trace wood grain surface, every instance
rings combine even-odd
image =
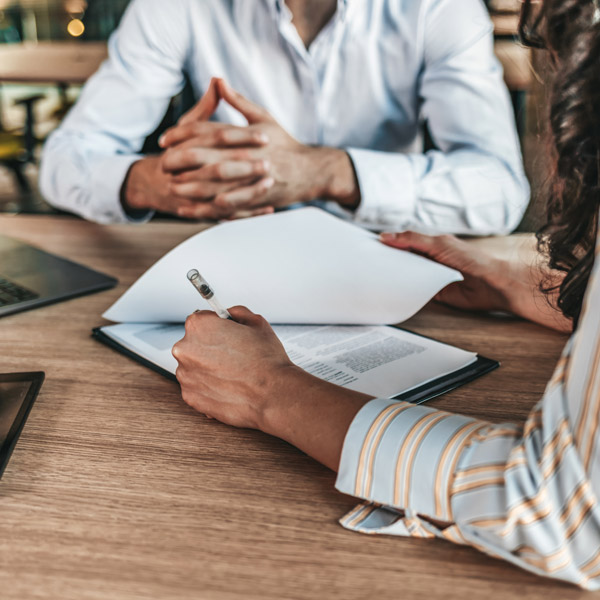
[[[0,45],[0,81],[7,83],[44,83],[83,84],[94,74],[108,55],[106,42],[55,42],[4,44]]]
[[[356,501],[334,491],[334,474],[287,444],[258,432],[232,429],[197,415],[180,400],[178,386],[91,339],[90,330],[103,323],[100,315],[140,274],[172,247],[202,228],[197,224],[158,222],[140,226],[99,226],[68,217],[1,216],[0,231],[119,277],[120,285],[116,289],[0,319],[0,372],[44,370],[48,376],[0,485],[0,596],[3,600],[66,599],[313,599],[414,598],[512,598],[567,599],[588,596],[571,586],[543,579],[473,550],[443,541],[367,536],[344,530],[337,521]],[[430,404],[437,407],[495,421],[522,420],[543,391],[566,337],[516,319],[472,315],[430,305],[406,325],[410,329],[500,360],[499,370]],[[511,251],[515,240],[493,240],[496,251]]]

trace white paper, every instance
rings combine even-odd
[[[306,208],[221,224],[192,237],[170,252],[143,275],[103,316],[113,322],[167,322],[180,323],[195,310],[210,308],[186,279],[187,272],[194,267],[208,280],[223,306],[244,305],[273,323],[310,324],[359,324],[374,325],[399,323],[411,317],[445,286],[462,278],[458,272],[413,254],[386,247],[372,233],[315,208]]]
[[[275,332],[281,340],[291,360],[309,373],[340,386],[377,397],[392,397],[467,366],[476,360],[475,354],[394,328],[381,326],[292,326],[274,326]],[[171,348],[184,334],[184,325],[146,324],[119,324],[102,328],[103,332],[127,348],[153,363],[174,374],[178,364],[171,354]]]

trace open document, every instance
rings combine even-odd
[[[187,281],[186,274],[190,269],[198,269],[211,285],[223,306],[244,305],[263,316],[271,323],[296,324],[352,324],[375,325],[399,323],[411,317],[438,292],[449,284],[463,279],[458,272],[419,256],[384,246],[373,233],[337,218],[317,208],[306,208],[221,224],[198,234],[176,247],[153,266],[103,315],[112,322],[161,322],[182,323],[193,310],[210,308]]]
[[[210,308],[186,278],[188,271],[196,268],[209,283],[223,306],[245,305],[272,323],[291,360],[309,373],[338,385],[378,397],[393,397],[409,393],[401,398],[421,402],[454,388],[498,366],[495,362],[476,355],[387,325],[402,322],[417,312],[438,292],[450,283],[462,280],[459,273],[421,257],[384,246],[374,234],[315,208],[307,208],[218,225],[185,241],[156,263],[104,314],[104,318],[120,323],[93,330],[96,338],[166,376],[173,377],[177,364],[171,353],[172,346],[184,335],[184,321],[194,310]]]
[[[291,326],[274,326],[275,332],[283,344],[291,360],[306,371],[320,378],[346,388],[379,397],[394,397],[476,364],[478,355],[392,327],[382,326]],[[131,353],[142,358],[148,363],[171,374],[175,373],[177,364],[171,353],[171,347],[184,336],[184,325],[154,324],[119,324],[101,328],[102,334]]]

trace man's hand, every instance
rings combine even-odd
[[[306,146],[289,135],[265,109],[248,100],[221,80],[213,80],[217,95],[241,113],[248,120],[248,126],[242,128],[218,123],[200,122],[196,118],[205,118],[206,110],[197,106],[161,138],[161,144],[166,150],[163,163],[164,170],[173,175],[173,194],[195,201],[206,201],[210,193],[214,193],[211,204],[214,211],[222,216],[232,215],[241,210],[255,210],[264,207],[277,207],[321,197],[337,200],[343,205],[353,209],[359,202],[359,191],[353,167],[347,153],[341,150]],[[197,210],[204,214],[206,206],[196,205]],[[229,186],[233,173],[235,185]]]
[[[251,184],[265,176],[266,166],[262,160],[251,163],[237,163],[209,164],[199,175],[200,182],[195,189],[195,194],[178,194],[174,184],[172,174],[164,170],[163,159],[160,155],[141,159],[133,164],[127,175],[121,191],[121,200],[124,210],[128,213],[151,210],[169,213],[186,218],[218,219],[231,216],[229,211],[224,211],[209,202],[219,193],[236,189],[240,186]],[[267,142],[265,138],[244,128],[236,128],[206,121],[215,111],[219,102],[218,80],[213,79],[207,91],[193,109],[181,118],[180,126],[192,125],[206,145],[214,148],[240,145],[259,146]],[[251,216],[272,212],[271,207],[251,211],[241,212],[235,216]]]
[[[209,202],[200,203],[196,200],[186,196],[178,195],[175,190],[171,175],[164,171],[161,157],[154,156],[141,159],[132,165],[123,186],[121,199],[124,210],[130,214],[150,210],[173,214],[184,218],[211,219],[215,220],[231,216],[229,212],[224,212],[217,206]],[[226,190],[233,189],[248,179],[243,177],[235,178],[235,170],[228,172],[229,165],[221,165],[225,179],[219,190]],[[239,212],[235,217],[255,216],[272,212],[272,208],[267,207],[259,209]],[[208,181],[204,192],[208,201],[214,194],[214,182]],[[210,174],[210,168],[205,172]]]
[[[157,156],[142,158],[133,164],[128,173],[122,188],[121,201],[124,209],[127,213],[155,210],[176,214],[181,210],[191,207],[194,203],[185,197],[179,198],[172,194],[170,176],[163,171],[161,158]]]
[[[261,208],[260,201],[275,182],[269,175],[270,163],[260,156],[251,154],[251,150],[257,150],[268,142],[268,138],[262,133],[246,127],[237,127],[220,123],[196,121],[180,125],[165,134],[161,140],[162,145],[168,148],[163,155],[162,168],[170,177],[170,190],[176,196],[188,199],[192,206],[191,210],[185,210],[182,216],[193,218],[203,218],[208,214],[214,214],[221,218],[229,216],[236,211],[212,201],[225,194],[242,191],[255,200],[253,208]]]

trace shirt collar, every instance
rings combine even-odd
[[[289,15],[287,8],[284,0],[266,0],[273,14],[277,18],[281,18],[282,16]],[[346,16],[348,5],[353,0],[337,0],[337,10],[340,16],[343,18]]]

